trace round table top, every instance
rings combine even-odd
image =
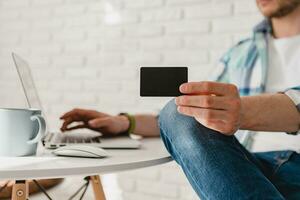
[[[84,176],[118,172],[120,171],[136,169],[166,163],[172,160],[159,138],[149,138],[141,140],[142,144],[140,149],[122,150],[107,150],[110,156],[106,158],[97,159],[93,158],[58,157],[53,155],[47,150],[43,151],[40,156],[28,157],[0,157],[0,179],[8,179],[17,180],[34,179],[57,178],[63,178],[69,176],[80,175],[84,175]]]

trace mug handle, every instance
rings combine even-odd
[[[40,115],[35,115],[30,117],[31,120],[34,121],[36,120],[37,121],[39,125],[39,129],[38,133],[34,139],[27,141],[27,144],[34,144],[39,142],[45,134],[46,130],[46,126],[45,119]]]

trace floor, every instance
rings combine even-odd
[[[67,200],[69,199],[71,195],[73,195],[80,186],[84,184],[84,181],[82,177],[72,177],[70,178],[66,178],[60,185],[48,190],[48,194],[54,199],[52,200]],[[30,196],[30,200],[48,200],[48,199],[44,194],[40,193],[35,195]],[[94,199],[93,198],[93,192],[91,186],[92,185],[90,185],[83,199],[86,200]],[[73,200],[78,200],[80,195],[79,195]]]

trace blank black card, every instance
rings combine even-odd
[[[145,97],[174,97],[182,95],[179,90],[180,85],[184,83],[188,82],[188,67],[141,67],[140,72],[140,96]]]

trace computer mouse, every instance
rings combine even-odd
[[[93,146],[81,145],[70,145],[68,146],[60,147],[53,151],[52,153],[59,156],[77,157],[94,158],[103,158],[108,156],[108,152],[101,148]]]

